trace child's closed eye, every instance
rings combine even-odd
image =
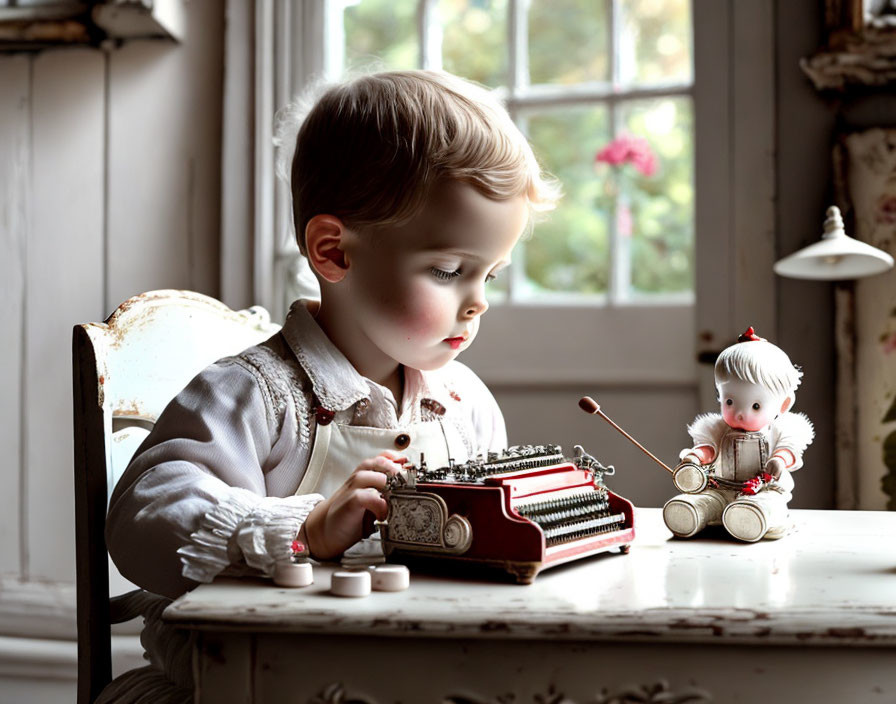
[[[430,270],[431,275],[437,279],[443,281],[448,281],[454,279],[463,275],[464,273],[460,267],[453,270],[448,270],[437,267],[431,267]],[[485,275],[485,282],[488,283],[496,279],[497,275],[501,272],[489,273]]]
[[[430,273],[437,279],[445,281],[453,279],[461,275],[461,271],[459,268],[454,270],[446,270],[435,267],[430,267]]]

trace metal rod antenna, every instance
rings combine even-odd
[[[655,462],[671,474],[675,471],[669,467],[639,443],[628,433],[602,412],[599,405],[594,399],[589,396],[584,396],[579,402],[579,407],[587,413],[594,415],[598,415],[624,436]]]

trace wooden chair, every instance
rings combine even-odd
[[[122,303],[106,322],[75,325],[73,332],[75,515],[76,525],[78,660],[78,704],[90,704],[111,680],[111,625],[137,616],[121,612],[122,599],[110,599],[110,581],[116,594],[135,587],[121,577],[109,559],[103,535],[109,495],[136,450],[165,406],[198,372],[216,360],[263,341],[278,330],[262,307],[235,312],[216,300],[190,291],[160,290],[139,295]]]

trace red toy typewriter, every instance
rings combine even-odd
[[[379,525],[384,551],[390,560],[417,562],[431,558],[499,568],[513,575],[519,583],[531,583],[540,570],[615,548],[626,554],[634,537],[633,504],[605,488],[602,476],[613,474],[613,466],[605,467],[577,445],[573,459],[566,459],[558,445],[517,446],[481,459],[437,469],[428,469],[423,459],[419,468],[409,467],[407,472],[392,478],[384,494],[389,506],[387,518]]]

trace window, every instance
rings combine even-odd
[[[321,58],[318,68],[335,77],[352,67],[443,68],[494,88],[531,142],[544,166],[562,181],[566,195],[558,207],[515,252],[510,273],[493,284],[491,318],[466,358],[489,383],[594,379],[643,383],[694,381],[694,173],[692,0],[316,0],[304,4],[303,36]],[[625,135],[645,140],[659,167],[644,174],[630,164],[597,163],[594,156],[614,138]],[[300,264],[292,237],[284,237],[276,255],[275,270],[290,278]],[[540,341],[518,348],[510,362],[499,340],[519,329],[537,330]],[[562,340],[573,352],[565,355],[564,369],[546,369],[550,346]],[[655,338],[662,339],[666,354],[656,351]],[[310,23],[308,6],[317,7]],[[287,286],[286,299],[296,293]]]
[[[693,176],[691,32],[689,0],[348,0],[334,0],[328,41],[335,45],[336,71],[373,64],[387,68],[443,68],[496,89],[533,145],[543,164],[563,182],[566,195],[556,211],[536,228],[536,236],[521,244],[515,256],[514,268],[493,297],[516,302],[539,300],[620,304],[635,301],[689,301],[693,291]],[[643,138],[660,166],[647,177],[629,165],[595,164],[595,154],[615,136],[625,134]]]

